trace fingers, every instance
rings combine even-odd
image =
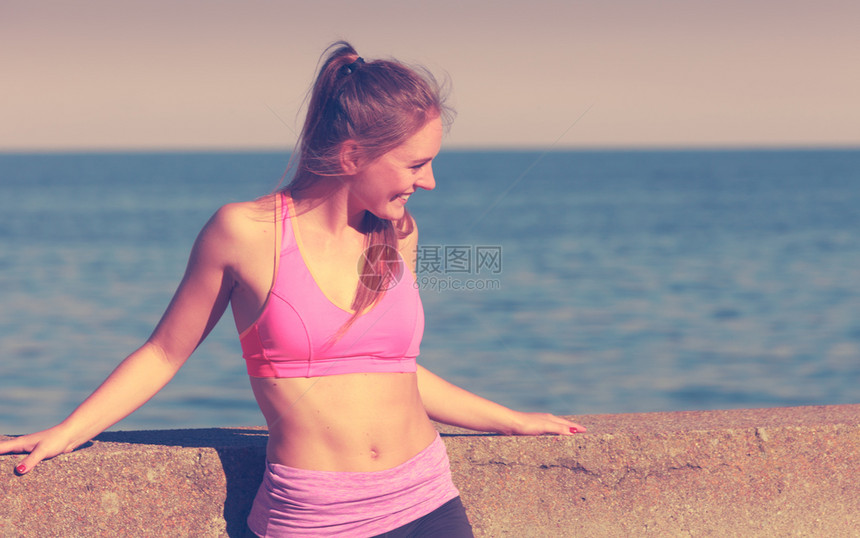
[[[40,455],[37,450],[32,452],[23,459],[19,461],[15,468],[16,474],[23,475],[28,473],[39,463],[45,458],[45,455]]]
[[[31,452],[34,448],[35,443],[30,440],[28,436],[22,436],[6,441],[0,442],[0,454]],[[17,463],[15,470],[16,474],[22,475],[31,470],[35,463],[32,463],[32,453]],[[29,458],[30,462],[26,462]]]
[[[34,442],[30,441],[29,436],[21,436],[4,441],[0,441],[0,454],[20,453],[29,452],[34,448],[35,444]]]
[[[579,433],[583,433],[587,431],[585,427],[564,418],[547,413],[524,413],[522,425],[515,433],[522,435],[540,435],[544,434],[571,435]]]
[[[43,460],[53,457],[61,453],[69,451],[69,446],[67,441],[46,435],[50,430],[22,436],[8,441],[0,442],[0,454],[11,453],[30,453],[17,463],[15,469],[16,474],[21,475],[28,473]]]
[[[574,422],[573,425],[568,428],[569,434],[584,433],[588,431],[585,427],[575,423]]]
[[[583,426],[564,418],[550,414],[545,414],[543,415],[552,425],[551,429],[549,429],[544,433],[555,433],[561,435],[571,435],[579,433],[584,433],[588,430]]]
[[[579,433],[584,433],[588,430],[583,426],[566,419],[559,417],[553,417],[557,423],[559,429],[557,433],[561,435],[571,435]]]
[[[36,446],[26,450],[30,453],[25,458],[19,461],[15,468],[16,474],[23,475],[29,472],[39,463],[47,457],[51,457],[41,446],[41,444],[36,444]]]

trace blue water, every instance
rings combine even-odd
[[[807,151],[443,152],[435,164],[437,190],[413,196],[409,204],[421,227],[420,281],[427,320],[421,363],[449,380],[508,406],[566,414],[856,403],[860,396],[860,150],[811,150]],[[0,432],[16,433],[50,426],[63,418],[153,329],[179,280],[196,233],[219,204],[260,196],[278,185],[288,156],[271,153],[140,154],[0,155]],[[229,312],[166,390],[114,429],[201,427],[264,424],[249,387]]]

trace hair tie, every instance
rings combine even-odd
[[[355,61],[342,67],[341,71],[343,75],[348,75],[354,72],[358,69],[360,65],[366,63],[362,57],[358,57]]]

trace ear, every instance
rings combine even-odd
[[[344,175],[355,175],[359,169],[359,157],[360,153],[358,144],[352,140],[347,140],[341,145],[340,152],[340,161],[341,169]]]

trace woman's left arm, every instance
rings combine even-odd
[[[561,417],[546,413],[526,413],[513,410],[469,392],[448,382],[419,365],[417,371],[418,387],[426,412],[431,419],[447,424],[479,431],[496,432],[508,435],[530,435],[551,434],[568,435],[585,432],[586,428]]]
[[[526,413],[513,410],[469,392],[442,379],[419,365],[417,369],[418,388],[427,414],[431,419],[447,424],[479,431],[495,432],[511,435],[530,435],[551,434],[568,435],[585,432],[586,428],[563,418],[546,413]],[[411,234],[400,239],[399,250],[408,268],[417,276],[416,269],[418,232],[416,222],[411,220]]]

